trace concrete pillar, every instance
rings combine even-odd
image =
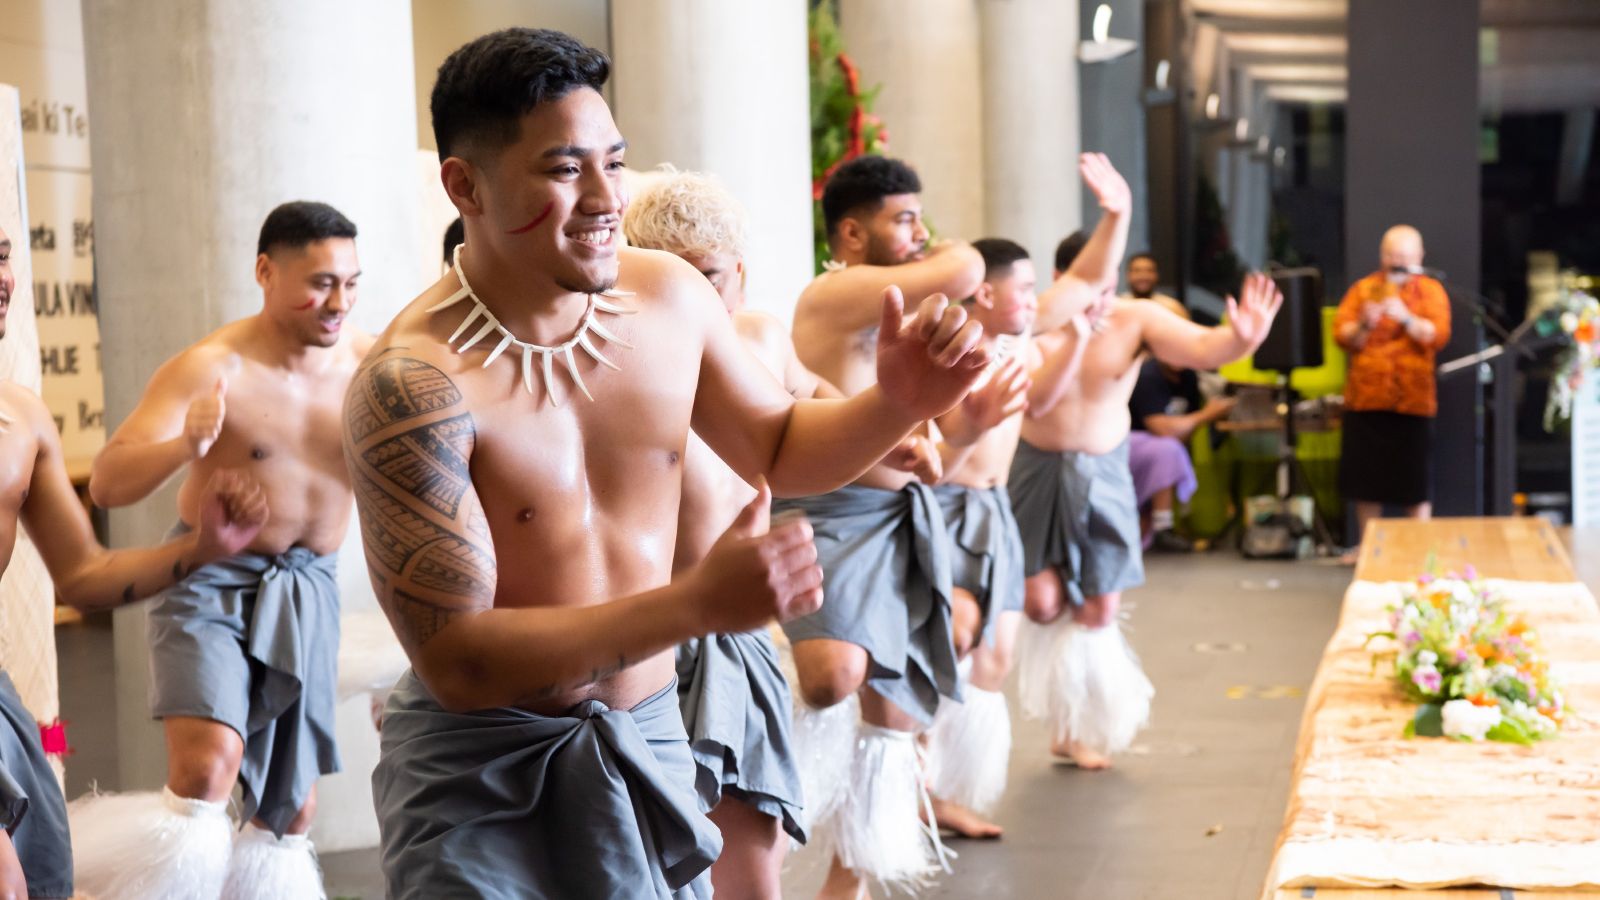
[[[629,141],[629,166],[640,170],[664,163],[717,175],[746,208],[750,221],[750,245],[747,252],[748,294],[751,305],[789,322],[797,296],[813,275],[806,6],[803,2],[751,3],[744,0],[629,0],[611,4],[611,54],[614,66],[613,111],[623,136]]]
[[[1349,83],[1345,148],[1345,246],[1347,278],[1358,278],[1375,270],[1382,231],[1401,222],[1416,226],[1424,235],[1428,265],[1448,272],[1453,293],[1467,298],[1478,289],[1480,265],[1481,217],[1479,143],[1479,6],[1450,0],[1351,0],[1347,19]],[[1437,434],[1442,452],[1436,454],[1433,498],[1439,516],[1484,514],[1484,457],[1480,383],[1469,372],[1439,380]],[[1451,344],[1438,355],[1441,362],[1477,351],[1482,336],[1468,304],[1454,302]],[[1328,286],[1340,293],[1347,285]]]
[[[217,327],[259,310],[260,294],[252,275],[260,221],[274,205],[291,199],[314,199],[332,203],[355,221],[364,276],[354,324],[375,331],[421,289],[416,253],[439,251],[416,246],[416,131],[410,8],[390,0],[281,0],[268,4],[189,0],[146,6],[110,0],[83,0],[90,108],[95,111],[92,139],[99,288],[108,426],[125,418],[157,364]],[[116,613],[119,758],[123,789],[155,788],[164,780],[164,755],[158,728],[148,720],[144,609],[136,606]],[[367,778],[376,757],[376,740],[359,698],[339,708],[346,773],[323,781],[317,838],[324,849],[374,844],[376,837]],[[176,516],[170,489],[112,518],[113,541],[122,546],[158,540]],[[358,555],[344,554],[344,584],[359,584]],[[369,591],[346,595],[346,607],[372,603]]]
[[[1078,16],[1076,0],[980,0],[982,47],[982,103],[984,234],[1014,239],[1030,252],[1042,279],[1048,279],[1056,243],[1083,224],[1083,194],[1076,161],[1080,148],[1080,129],[1077,50]]]
[[[889,154],[906,160],[918,170],[924,186],[922,200],[928,220],[941,237],[971,239],[982,236],[985,226],[984,188],[986,167],[984,153],[979,13],[976,0],[841,0],[839,7],[841,32],[846,53],[858,64],[863,90],[881,85],[874,110],[883,119],[890,136]],[[1023,57],[1017,63],[1036,67],[1048,65],[1043,59]],[[1034,87],[1047,95],[1056,93],[1040,79]],[[1059,51],[1070,58],[1076,45],[1064,45]]]

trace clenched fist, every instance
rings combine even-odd
[[[233,556],[247,548],[269,519],[269,511],[264,492],[259,484],[247,475],[237,470],[219,469],[212,474],[202,499],[198,543],[200,556],[207,560],[221,559]]]
[[[691,576],[697,583],[694,594],[702,605],[702,623],[708,633],[733,633],[753,630],[775,619],[782,622],[815,612],[822,604],[822,574],[809,522],[800,516],[772,525],[770,518],[771,491],[762,478],[756,498],[742,510],[736,520],[708,552]]]

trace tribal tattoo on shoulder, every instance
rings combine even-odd
[[[471,481],[469,463],[477,432],[461,393],[443,372],[422,360],[401,356],[383,356],[356,374],[345,401],[345,450],[353,478],[366,555],[384,607],[401,638],[412,649],[420,648],[460,615],[492,607],[495,588],[496,559],[481,504]]]

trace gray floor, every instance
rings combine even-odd
[[[958,843],[955,869],[927,897],[1033,898],[1235,900],[1257,896],[1284,808],[1302,697],[1333,624],[1349,570],[1318,563],[1248,563],[1229,553],[1188,557],[1152,558],[1147,586],[1130,594],[1135,607],[1129,634],[1158,690],[1151,729],[1113,771],[1091,774],[1052,764],[1040,725],[1017,721],[1010,790],[996,817],[1009,831],[1000,843]],[[116,788],[114,763],[109,622],[100,619],[58,630],[64,707],[77,753],[68,760],[68,794],[80,794],[92,781]],[[323,861],[330,897],[382,897],[373,852],[326,854]],[[788,896],[811,896],[826,864],[814,852],[792,856],[785,882]]]

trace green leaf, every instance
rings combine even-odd
[[[1526,746],[1531,745],[1538,739],[1517,720],[1510,718],[1503,718],[1500,723],[1489,730],[1486,734],[1486,738],[1494,741],[1512,743]]]
[[[1431,703],[1419,706],[1412,722],[1412,732],[1415,736],[1426,737],[1440,737],[1444,736],[1442,725],[1442,710],[1440,705]]]

